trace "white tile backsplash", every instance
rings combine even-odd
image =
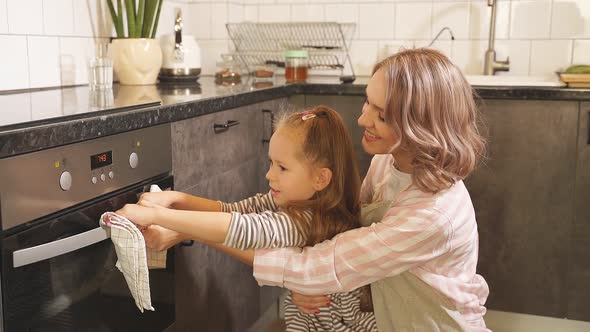
[[[359,4],[359,26],[360,24],[359,38],[371,40],[380,39],[394,39],[394,34],[395,24],[394,20],[395,16],[395,8],[394,4]]]
[[[0,34],[3,34],[8,33],[8,21],[6,8],[7,8],[6,4],[6,0],[0,0]]]
[[[452,58],[455,64],[467,74],[481,74],[483,71],[484,61],[483,61],[485,52],[487,48],[487,41],[475,40],[465,40],[461,41],[455,41],[452,46]]]
[[[554,0],[552,14],[551,39],[568,38],[590,38],[590,1],[586,0]]]
[[[244,21],[251,22],[258,22],[258,6],[254,5],[245,5],[244,8]]]
[[[590,40],[577,40],[574,42],[573,51],[573,57],[572,64],[590,64]]]
[[[57,36],[69,36],[74,34],[74,5],[73,0],[43,0],[43,20],[45,28],[45,34]]]
[[[498,40],[495,47],[497,60],[500,61],[504,61],[508,56],[510,61],[510,71],[506,72],[497,72],[496,75],[523,76],[527,76],[530,68],[530,63],[531,41],[527,40]]]
[[[432,27],[431,34],[433,38],[443,27],[450,27],[456,39],[467,39],[469,35],[469,25],[470,3],[466,1],[464,2],[434,2],[432,9]],[[448,35],[442,36],[440,37],[448,37]]]
[[[289,5],[279,4],[281,5],[260,5],[258,9],[258,22],[289,22],[291,17],[291,6]]]
[[[8,25],[10,34],[34,34],[38,35],[43,34],[44,27],[43,26],[43,9],[42,0],[7,0],[7,4],[6,8],[8,16]]]
[[[417,3],[401,3],[396,6],[395,25],[395,39],[428,39],[432,37],[432,2],[422,3],[415,2]]]
[[[94,55],[93,46],[94,48],[94,43],[92,39],[77,37],[61,37],[59,40],[59,46],[60,52],[59,56],[61,76],[61,84],[66,86],[71,85],[88,84],[88,68],[87,70],[88,60]]]
[[[375,64],[378,58],[378,53],[379,41],[359,41],[353,40],[351,44],[351,48],[350,50],[354,65],[355,75],[360,76],[366,76],[370,75]]]
[[[189,4],[186,12],[183,16],[183,21],[184,29],[189,34],[194,35],[197,39],[202,40],[210,39],[212,35],[212,26],[211,3],[197,3],[195,4]]]
[[[552,0],[529,0],[527,1],[513,1],[511,4],[511,23],[510,38],[515,39],[550,39],[551,12]]]
[[[3,75],[0,75],[0,90],[4,90],[25,89],[30,87],[29,82],[29,70],[27,50],[27,36],[18,36],[0,35],[0,44],[4,50],[10,50],[10,52],[4,51],[0,53],[0,71]]]
[[[59,86],[61,82],[60,55],[60,50],[58,37],[44,36],[27,36],[28,46],[28,52],[30,76],[30,87],[33,88]]]
[[[228,38],[227,31],[225,25],[228,21],[228,5],[225,3],[213,3],[211,6],[211,39],[219,39]]]
[[[531,52],[531,58],[530,75],[555,75],[555,72],[561,69],[568,67],[572,60],[572,56],[573,42],[570,40],[541,40],[537,41],[532,41]]]
[[[304,5],[291,5],[291,22],[318,22],[325,21],[324,10],[324,5],[306,4]]]
[[[369,74],[375,62],[401,47],[419,47],[427,45],[444,26],[450,27],[457,39],[450,42],[450,36],[445,32],[433,46],[451,57],[467,74],[481,74],[489,32],[490,10],[486,0],[164,0],[157,36],[173,33],[175,7],[182,9],[184,25],[183,33],[195,35],[202,49],[202,67],[204,75],[216,72],[215,63],[231,44],[224,25],[228,22],[252,21],[257,22],[333,21],[344,23],[357,23],[351,49],[351,57],[358,75]],[[87,58],[93,53],[94,37],[107,38],[115,34],[105,0],[0,0],[0,48],[14,50],[9,54],[0,54],[0,90],[7,90],[58,85],[87,84]],[[571,64],[590,63],[590,0],[498,0],[497,5],[496,32],[496,52],[500,61],[510,56],[511,72],[498,72],[498,75],[551,75],[557,69]]]

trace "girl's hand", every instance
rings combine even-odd
[[[313,296],[305,295],[292,291],[291,290],[292,300],[293,304],[303,313],[310,314],[319,314],[319,308],[329,306],[331,300],[327,296],[323,295],[319,296]]]
[[[178,243],[189,238],[183,234],[177,232],[157,225],[152,225],[142,231],[145,241],[147,247],[160,251],[169,249]]]
[[[135,224],[139,226],[140,230],[144,229],[153,224],[156,217],[156,208],[152,208],[141,206],[137,204],[126,204],[124,207],[116,211],[116,213],[125,217]]]
[[[153,205],[157,205],[161,207],[172,208],[174,204],[180,201],[181,193],[176,191],[162,191],[160,192],[148,192],[141,194],[141,195],[137,204],[143,206],[152,207]]]

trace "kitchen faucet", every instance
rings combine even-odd
[[[484,65],[484,75],[494,75],[496,71],[509,71],[510,65],[509,57],[504,61],[496,61],[496,53],[494,49],[495,37],[495,33],[497,1],[495,0],[488,0],[488,6],[491,6],[491,15],[489,33],[489,45],[487,50],[485,54]]]
[[[451,40],[455,40],[454,34],[453,34],[452,30],[448,27],[443,27],[434,38],[428,45],[427,47],[431,47],[434,43],[445,30],[448,30],[450,35],[451,35]]]

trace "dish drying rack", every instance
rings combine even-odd
[[[286,50],[307,50],[309,55],[307,62],[310,69],[329,70],[340,70],[341,80],[351,82],[355,80],[355,75],[349,52],[350,45],[356,24],[352,23],[320,22],[261,23],[244,22],[242,23],[227,23],[226,28],[235,48],[233,55],[237,57],[250,73],[257,66],[267,64],[284,64],[284,58],[282,52]],[[346,63],[348,63],[352,76],[342,76]]]

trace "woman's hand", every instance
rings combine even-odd
[[[140,230],[144,229],[148,227],[153,224],[156,218],[157,210],[158,208],[147,207],[136,204],[127,204],[123,207],[115,212],[120,215],[125,217],[135,224],[138,225]]]
[[[319,310],[318,309],[322,307],[326,307],[330,305],[330,300],[327,296],[323,295],[319,296],[313,296],[305,295],[292,291],[291,290],[292,300],[293,304],[303,313],[310,314],[318,314]]]
[[[182,192],[172,191],[163,191],[159,192],[148,192],[141,194],[141,195],[137,204],[143,206],[151,207],[154,205],[167,208],[171,208],[180,200],[182,196]]]
[[[152,225],[142,231],[145,241],[147,247],[160,251],[169,249],[170,248],[184,240],[189,239],[189,237],[175,231],[156,225]]]

